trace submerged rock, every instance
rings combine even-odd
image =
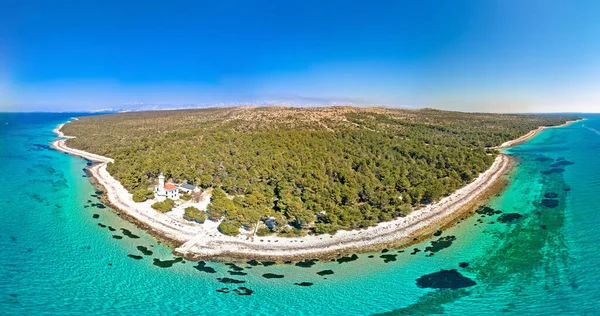
[[[243,280],[239,280],[226,277],[222,277],[224,278],[217,278],[218,281],[225,284],[241,284],[247,282]]]
[[[308,260],[301,261],[296,263],[295,266],[306,268],[313,267],[311,266],[315,265],[318,260],[316,259],[306,259]]]
[[[555,173],[560,173],[565,171],[565,169],[561,168],[550,168],[550,169],[542,171],[540,172],[545,175],[549,175]]]
[[[469,265],[469,263],[465,262],[461,262],[457,265],[461,268],[467,268]]]
[[[207,266],[206,267],[206,262],[202,261],[199,261],[197,265],[193,267],[199,271],[207,273],[216,273],[216,271],[214,268]]]
[[[124,228],[121,228],[121,230],[125,236],[130,237],[128,238],[136,239],[140,238],[140,237],[134,234],[129,230]]]
[[[294,283],[295,285],[300,286],[306,287],[311,286],[314,284],[310,282],[301,282],[299,283]]]
[[[173,264],[184,261],[183,260],[183,258],[179,257],[176,258],[171,260],[167,260],[161,261],[161,260],[156,258],[154,259],[153,260],[153,264],[156,266],[163,268],[168,268],[172,266]]]
[[[446,237],[442,237],[435,241],[431,241],[431,245],[432,246],[426,247],[424,251],[429,252],[437,252],[443,249],[450,247],[455,239],[456,241],[456,236],[444,236]]]
[[[225,263],[225,265],[229,266],[231,270],[236,271],[241,271],[245,270],[241,267],[233,263]]]
[[[416,280],[417,286],[421,288],[449,289],[454,289],[470,287],[476,285],[476,282],[471,279],[464,276],[455,269],[447,270],[442,269],[438,272],[433,273],[422,276]]]
[[[134,259],[139,260],[143,259],[143,257],[138,255],[128,254],[127,256]]]
[[[227,272],[231,275],[239,276],[243,276],[247,275],[247,273],[238,271],[234,271],[228,270]]]
[[[524,216],[518,213],[506,213],[508,214],[504,214],[497,218],[498,222],[504,223],[508,223],[514,221]]]
[[[493,215],[502,213],[502,211],[498,210],[494,210],[493,208],[486,206],[481,206],[475,211],[477,214],[484,215],[492,216]]]
[[[554,192],[549,192],[545,194],[544,195],[545,198],[553,199],[558,197],[558,194]]]
[[[241,296],[247,296],[252,294],[253,292],[253,291],[245,287],[240,287],[237,289],[233,290],[234,293]]]
[[[334,274],[334,271],[330,270],[323,270],[316,273],[316,274],[320,276],[330,275]]]
[[[393,262],[391,261],[396,261],[397,254],[384,254],[379,257],[384,259],[384,263]]]
[[[262,275],[264,278],[271,279],[277,279],[284,278],[284,275],[277,274],[271,273],[267,273]]]
[[[45,144],[32,144],[33,147],[35,147],[36,151],[39,151],[43,149],[49,150],[53,149],[51,147]],[[49,169],[53,170],[55,169],[51,168]],[[54,172],[49,172],[52,173]]]
[[[153,253],[153,251],[149,250],[147,247],[143,246],[137,246],[137,249],[145,255],[152,255]]]
[[[554,199],[543,199],[542,201],[542,205],[549,208],[554,208],[558,206],[559,205],[559,201]]]
[[[354,261],[359,259],[359,257],[355,254],[351,255],[353,256],[347,257],[342,257],[337,259],[336,261],[340,264],[349,262]]]
[[[574,162],[569,161],[562,159],[564,160],[559,160],[556,162],[550,165],[551,168],[554,168],[566,166],[574,164]]]

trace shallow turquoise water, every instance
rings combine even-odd
[[[51,150],[46,146],[55,138],[51,130],[75,114],[0,114],[0,250],[0,314],[147,314],[172,313],[226,315],[287,314],[296,315],[364,315],[380,313],[399,314],[520,314],[596,314],[600,307],[600,276],[597,227],[600,223],[600,207],[596,200],[600,192],[600,116],[589,115],[587,120],[560,129],[548,129],[527,143],[508,151],[520,159],[520,165],[511,176],[511,186],[487,204],[506,213],[518,213],[524,216],[510,223],[499,223],[497,215],[484,217],[477,215],[444,232],[442,236],[457,236],[451,246],[428,258],[423,251],[410,255],[411,248],[401,254],[392,249],[388,254],[397,254],[396,261],[385,263],[379,254],[360,255],[358,260],[341,264],[335,262],[319,263],[309,268],[288,265],[251,267],[247,264],[239,264],[248,275],[236,276],[227,272],[230,268],[222,264],[208,263],[217,273],[199,272],[193,262],[177,263],[168,269],[154,266],[152,259],[173,259],[170,250],[157,244],[154,239],[101,206],[83,171],[87,161]],[[454,269],[477,282],[475,286],[453,290],[419,288],[414,280],[442,269]],[[575,164],[561,166],[564,171],[544,174],[560,157]],[[242,296],[232,292],[220,293],[215,290],[226,287],[231,291],[242,286],[253,291],[252,295]],[[225,277],[246,281],[242,284],[223,284],[216,279]],[[544,194],[556,193],[555,202],[545,202],[553,207],[543,205]],[[123,235],[121,228],[128,229],[141,238],[133,239]],[[154,253],[144,256],[136,246],[146,246]],[[284,278],[266,279],[264,273],[282,274]],[[316,272],[329,269],[335,272],[331,275],[319,276]],[[421,250],[430,245],[428,241],[414,246]],[[293,283],[312,282],[313,286],[301,287]],[[130,258],[128,254],[143,255],[141,261]],[[459,268],[459,262],[469,262],[469,268]]]

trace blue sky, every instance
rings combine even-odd
[[[304,102],[371,104],[495,112],[600,111],[600,1],[512,0],[432,1],[44,1],[0,0],[0,111],[53,110],[57,111],[147,107],[153,105],[169,106],[277,100]]]

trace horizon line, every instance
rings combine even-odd
[[[211,105],[206,106],[156,109],[111,109],[89,110],[59,111],[0,111],[0,114],[11,114],[22,113],[33,114],[37,113],[56,114],[76,113],[95,114],[112,114],[127,113],[146,112],[169,111],[198,110],[212,108],[231,108],[254,107],[274,107],[297,108],[317,108],[340,107],[371,108],[378,108],[413,110],[413,111],[420,110],[429,109],[448,112],[471,113],[508,114],[514,114],[523,115],[532,114],[536,115],[541,114],[600,114],[600,111],[596,112],[584,112],[578,111],[572,112],[566,111],[548,112],[544,111],[540,112],[503,112],[481,111],[463,111],[442,109],[428,106],[422,107],[404,107],[400,106],[370,105],[359,106],[355,105],[321,105],[317,106],[313,105]]]

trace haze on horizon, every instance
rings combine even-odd
[[[107,1],[92,3],[85,1],[28,1],[9,0],[0,2],[0,111],[83,111],[107,108],[117,109],[162,108],[219,104],[340,104],[427,107],[466,111],[499,112],[600,112],[600,2],[591,0],[572,1],[534,0],[382,1],[368,4],[362,1],[225,1],[211,2]]]

